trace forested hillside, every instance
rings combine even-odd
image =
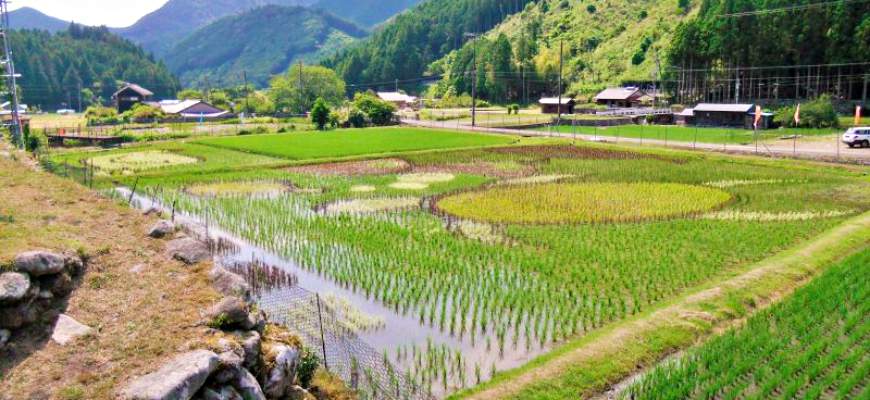
[[[464,34],[486,32],[512,14],[522,10],[525,5],[538,0],[427,0],[378,28],[370,38],[341,52],[336,56],[325,60],[324,64],[336,69],[348,83],[365,83],[419,78],[426,71],[429,64],[462,45],[465,41]]]
[[[108,101],[121,81],[136,82],[153,91],[159,96],[175,94],[179,88],[177,80],[162,63],[157,62],[138,46],[109,32],[106,28],[95,28],[72,25],[65,31],[54,34],[44,31],[28,30],[10,31],[9,36],[17,69],[22,75],[19,81],[25,103],[45,109],[68,107],[77,108],[80,88],[83,92],[82,107],[97,101]]]
[[[482,96],[498,102],[528,101],[533,102],[541,95],[556,96],[558,89],[559,55],[560,43],[563,47],[564,92],[568,94],[591,94],[608,85],[652,82],[657,58],[663,63],[674,31],[679,22],[692,18],[697,12],[691,0],[645,0],[631,1],[547,0],[530,5],[492,30],[476,44],[478,60],[478,89]],[[450,89],[458,93],[471,92],[473,48],[470,43],[431,66],[432,73],[444,73],[448,77],[439,86],[440,95]]]
[[[680,26],[676,31],[667,60],[670,67],[667,74],[673,88],[681,97],[698,98],[735,98],[733,91],[739,89],[738,98],[756,97],[767,98],[804,98],[826,93],[841,99],[859,99],[864,89],[864,77],[870,70],[870,2],[829,2],[822,4],[814,0],[702,0],[698,17]]]
[[[196,30],[224,17],[244,12],[261,6],[273,4],[289,6],[314,4],[315,0],[170,0],[159,9],[145,16],[130,27],[117,30],[120,35],[142,45],[147,50],[152,52],[159,57],[164,56],[170,49]],[[219,37],[218,41],[226,39]]]
[[[364,36],[366,32],[355,25],[323,11],[299,7],[266,6],[238,15],[224,18],[194,33],[170,51],[166,57],[168,66],[180,76],[186,86],[204,87],[209,85],[230,86],[242,83],[244,71],[250,82],[263,87],[272,75],[284,72],[292,62],[300,60],[311,63],[342,48],[355,38]]]
[[[327,11],[365,27],[370,27],[378,24],[403,11],[419,3],[422,0],[319,0],[314,7]]]

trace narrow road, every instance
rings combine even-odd
[[[845,162],[865,164],[870,165],[870,149],[866,148],[852,149],[842,143],[838,144],[831,138],[824,140],[817,138],[805,138],[798,140],[796,145],[791,141],[759,142],[758,146],[735,144],[699,143],[660,140],[574,134],[505,128],[474,127],[456,122],[434,121],[427,121],[411,119],[402,119],[400,123],[412,126],[445,129],[455,129],[476,132],[503,134],[530,137],[557,137],[595,142],[602,142],[651,146],[755,155],[784,158],[796,158],[835,162]]]

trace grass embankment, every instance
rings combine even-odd
[[[410,151],[488,146],[512,143],[514,139],[493,135],[472,134],[461,132],[414,128],[395,127],[390,128],[351,129],[325,132],[275,135],[265,135],[204,139],[196,142],[201,144],[293,160],[308,160],[338,157],[344,157],[371,154],[391,154]]]
[[[803,284],[846,255],[870,245],[870,213],[864,213],[806,243],[756,264],[729,278],[707,285],[701,289],[667,302],[657,307],[568,344],[517,369],[501,373],[493,380],[470,390],[458,393],[452,398],[481,399],[509,398],[516,399],[554,399],[588,397],[636,371],[639,366],[648,366],[672,352],[689,346],[760,306],[775,300]]]
[[[218,298],[206,280],[205,266],[194,268],[182,266],[164,256],[162,242],[144,238],[151,221],[136,212],[102,197],[70,181],[44,173],[34,172],[17,162],[0,157],[0,253],[0,264],[8,263],[19,252],[35,249],[58,251],[79,250],[94,257],[79,286],[69,298],[65,313],[96,330],[95,334],[63,347],[48,341],[43,328],[16,335],[0,354],[0,398],[115,399],[114,389],[132,376],[146,373],[177,352],[198,345],[204,336],[200,328],[194,327],[201,311]],[[140,273],[131,272],[131,267],[142,265]]]
[[[596,127],[562,125],[549,127],[535,128],[539,131],[593,136],[665,141],[730,144],[753,144],[756,139],[756,134],[753,130],[704,127],[689,127],[670,125],[624,125],[608,127]],[[834,129],[786,128],[784,129],[763,130],[757,131],[758,141],[772,141],[794,135],[812,137],[833,136],[843,133],[846,129]]]
[[[831,268],[787,300],[751,317],[744,327],[730,331],[691,351],[688,355],[662,365],[645,375],[626,392],[633,399],[680,398],[684,399],[731,398],[769,398],[775,396],[786,398],[868,398],[870,391],[870,360],[866,338],[870,333],[870,256],[870,250],[865,250]]]

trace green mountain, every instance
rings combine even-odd
[[[426,0],[377,28],[369,38],[325,60],[324,64],[337,70],[348,83],[369,83],[419,78],[426,71],[429,64],[463,45],[465,33],[488,31],[509,16],[536,0]]]
[[[234,16],[226,17],[195,32],[169,51],[165,57],[171,70],[179,75],[186,86],[226,86],[241,83],[245,72],[249,81],[259,86],[266,85],[272,75],[284,72],[293,62],[302,61],[312,63],[341,49],[357,38],[364,36],[366,32],[355,25],[323,11],[300,7],[265,6]]]
[[[417,4],[422,0],[320,0],[314,6],[365,27],[371,27],[381,23],[401,12]]]
[[[23,7],[9,12],[10,27],[13,29],[30,29],[43,30],[51,32],[55,32],[65,30],[69,27],[70,22],[49,16],[33,8],[27,7]]]
[[[162,63],[156,61],[140,47],[129,41],[111,33],[105,27],[95,28],[71,24],[67,30],[53,34],[42,30],[14,30],[8,33],[17,71],[23,75],[19,80],[23,102],[44,109],[67,107],[77,108],[80,89],[84,92],[82,96],[82,107],[96,101],[108,101],[121,81],[135,82],[153,91],[158,97],[174,95],[179,89],[178,81]]]
[[[259,7],[272,4],[285,6],[312,5],[316,0],[170,0],[157,10],[143,17],[132,26],[116,30],[120,35],[142,45],[145,49],[160,57],[164,56],[169,50],[184,39],[190,34],[203,27],[224,17],[244,12]]]

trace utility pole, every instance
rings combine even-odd
[[[472,82],[472,128],[476,127],[476,120],[477,82],[477,77],[478,73],[477,69],[476,52],[476,40],[479,35],[476,33],[465,33],[464,36],[466,37],[470,37],[472,41],[472,50],[473,54],[472,67],[472,75],[473,73]]]
[[[78,82],[77,86],[78,100],[78,111],[80,114],[83,110],[82,109],[82,86],[81,82]]]
[[[561,124],[562,108],[562,85],[563,63],[563,42],[560,38],[559,49],[560,47],[559,58],[559,66],[558,89],[558,93],[557,116],[557,124]]]
[[[870,74],[865,74],[864,77],[863,85],[862,98],[862,103],[865,107],[867,106],[868,88],[868,81],[870,81]]]
[[[19,102],[16,79],[21,76],[16,74],[12,57],[12,51],[9,45],[7,34],[10,29],[8,7],[8,0],[0,0],[0,36],[2,36],[3,48],[3,58],[0,62],[0,65],[5,66],[5,72],[4,76],[7,80],[7,89],[10,93],[11,103],[10,114],[11,118],[10,125],[10,129],[12,136],[13,144],[17,144],[20,148],[24,149],[24,142],[22,134],[19,111]]]
[[[660,60],[657,52],[655,55],[655,67],[653,79],[653,110],[655,110],[657,105],[658,92],[659,88],[657,83],[660,78]]]
[[[246,116],[250,111],[249,106],[249,91],[246,70],[243,70],[243,79],[245,98],[245,112]]]
[[[304,100],[304,96],[303,89],[304,91],[303,72],[303,63],[301,59],[298,64],[299,68],[298,82],[299,102],[298,106],[300,110],[300,114],[305,114],[305,108],[303,104]]]
[[[397,79],[395,79],[395,92],[398,93],[399,91],[399,80]]]

